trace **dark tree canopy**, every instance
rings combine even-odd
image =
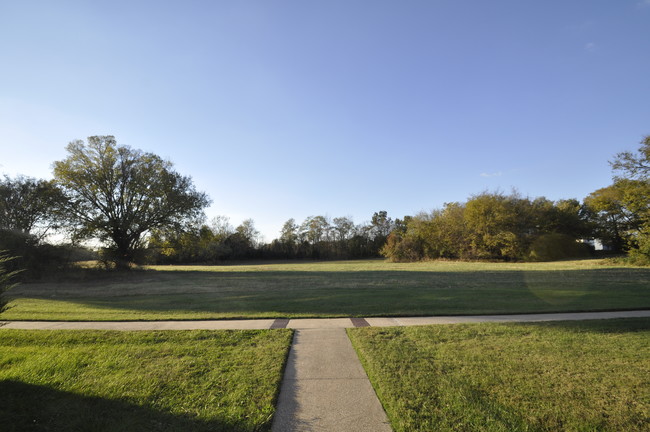
[[[75,230],[75,235],[81,238],[97,238],[104,242],[114,254],[112,258],[117,265],[123,266],[133,261],[147,234],[156,229],[179,228],[189,221],[201,215],[203,210],[209,203],[209,199],[205,193],[196,191],[191,179],[175,172],[171,163],[162,159],[157,155],[117,144],[114,136],[92,136],[86,144],[81,140],[71,142],[67,147],[68,155],[66,159],[54,163],[54,175],[56,183],[61,186],[67,198],[66,213]]]
[[[6,309],[7,299],[3,295],[4,292],[12,288],[14,285],[12,282],[12,277],[18,272],[11,272],[5,269],[5,264],[13,258],[7,256],[5,252],[0,251],[0,313]]]
[[[18,232],[27,236],[32,235],[39,239],[45,235],[49,227],[56,224],[56,208],[61,204],[62,198],[61,192],[52,182],[23,176],[19,176],[13,179],[6,176],[0,182],[0,230],[8,230]]]

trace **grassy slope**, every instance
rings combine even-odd
[[[387,412],[396,431],[520,431],[577,430],[650,431],[650,319],[618,320],[532,324],[481,324],[400,328],[366,328],[349,330],[350,337]]]
[[[2,431],[45,430],[86,431],[92,430],[113,431],[135,430],[140,431],[237,431],[268,430],[291,337],[291,331],[253,331],[129,332],[63,331],[39,332],[0,329],[0,423]]]
[[[15,299],[1,318],[8,320],[32,319],[55,320],[130,320],[281,317],[307,317],[471,314],[650,308],[650,268],[607,266],[596,260],[549,263],[484,263],[438,262],[396,264],[376,260],[362,261],[228,266],[163,266],[91,280],[26,284],[14,289],[11,294]]]

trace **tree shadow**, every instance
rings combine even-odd
[[[238,424],[225,422],[218,420],[203,420],[188,416],[179,416],[126,402],[79,395],[42,386],[12,380],[0,381],[0,428],[5,432],[17,432],[32,431],[36,432],[57,431],[73,432],[78,431],[126,432],[131,431],[235,431],[254,430]],[[262,429],[269,430],[269,424]]]
[[[102,309],[158,313],[160,320],[166,314],[176,319],[324,316],[375,316],[464,315],[589,311],[602,310],[650,309],[650,269],[605,268],[581,270],[550,270],[421,271],[380,270],[360,271],[278,271],[272,270],[219,272],[187,270],[146,271],[128,280],[102,280],[87,284],[44,285],[19,287],[11,295],[17,298],[38,298],[58,300],[96,308],[100,314]]]
[[[572,320],[545,322],[509,323],[507,325],[541,327],[549,329],[561,329],[583,334],[610,334],[610,335],[646,332],[650,331],[650,317],[640,318],[614,318],[608,319]]]

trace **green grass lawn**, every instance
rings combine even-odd
[[[0,318],[7,320],[132,320],[297,317],[399,316],[516,313],[650,308],[650,268],[607,265],[601,260],[570,261],[550,263],[499,263],[431,262],[399,264],[376,260],[361,261],[221,266],[157,266],[137,271],[85,279],[25,284],[9,292],[13,300]]]
[[[269,430],[282,373],[292,334],[290,330],[233,331],[100,332],[96,331],[29,331],[0,329],[0,429],[5,432],[20,431],[246,431]]]
[[[650,431],[650,319],[614,320],[528,324],[479,324],[393,328],[368,328],[350,329],[348,333],[396,431],[601,431]]]

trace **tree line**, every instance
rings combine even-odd
[[[383,246],[394,225],[386,211],[374,212],[371,222],[357,225],[350,217],[344,216],[331,219],[321,215],[308,217],[299,225],[293,217],[284,223],[278,238],[268,243],[259,242],[260,236],[252,219],[245,220],[238,227],[233,227],[226,216],[218,216],[209,223],[198,224],[181,231],[165,229],[152,232],[148,244],[148,261],[161,264],[184,263],[218,263],[230,260],[255,259],[348,259],[378,257]]]
[[[617,154],[610,163],[613,171],[613,184],[590,193],[582,203],[575,199],[566,199],[553,202],[543,197],[532,199],[520,196],[516,193],[509,194],[485,192],[471,197],[464,203],[448,203],[443,208],[404,219],[391,234],[382,250],[383,255],[395,261],[407,261],[444,258],[455,259],[521,260],[542,261],[587,256],[591,250],[583,240],[598,239],[614,253],[628,253],[633,262],[650,265],[650,136],[646,136],[636,153],[627,151]]]
[[[485,192],[474,196],[464,203],[447,203],[444,208],[406,218],[390,235],[381,253],[395,261],[411,261],[423,259],[512,260],[553,260],[571,257],[586,256],[589,252],[589,247],[576,241],[591,235],[589,224],[585,216],[586,209],[576,199],[562,200],[554,202],[542,197],[534,199],[522,197],[515,193],[509,194]]]
[[[127,268],[133,263],[217,263],[229,260],[254,259],[346,259],[384,256],[395,261],[431,259],[547,260],[584,256],[590,250],[580,239],[600,239],[615,252],[627,252],[636,262],[650,262],[650,136],[644,138],[638,151],[618,153],[611,162],[613,183],[592,193],[581,202],[576,199],[552,201],[543,197],[535,198],[523,197],[516,193],[485,192],[472,196],[466,201],[445,204],[443,208],[393,220],[385,211],[375,212],[369,222],[356,225],[350,217],[310,216],[300,223],[291,218],[285,222],[277,238],[268,243],[261,242],[253,220],[249,219],[234,228],[224,216],[206,222],[204,210],[210,203],[209,197],[196,189],[190,177],[177,173],[172,164],[156,155],[118,144],[113,136],[94,136],[85,141],[77,140],[67,145],[67,158],[54,163],[53,180],[42,180],[21,176],[0,180],[0,250],[15,258],[2,264],[9,268],[61,267],[73,260],[88,257],[95,253],[79,246],[91,239],[100,249],[100,258],[113,267]],[[52,232],[67,239],[67,243],[48,244]]]

